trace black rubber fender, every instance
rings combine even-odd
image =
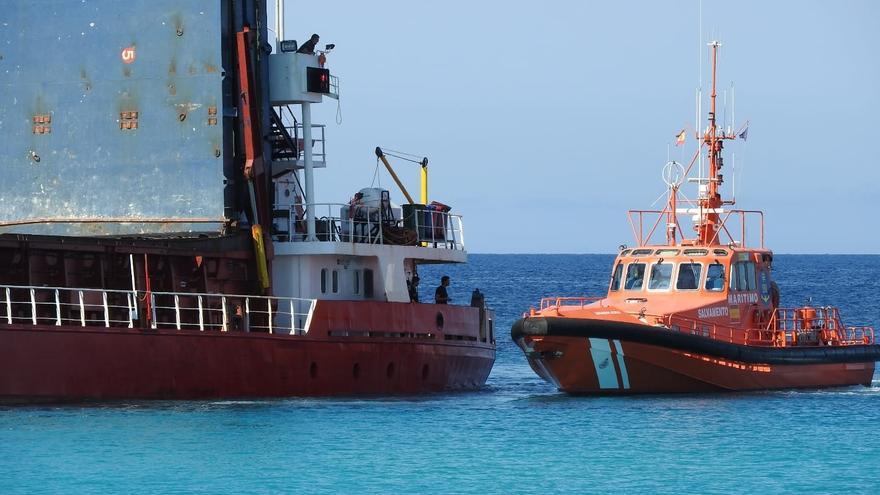
[[[680,351],[751,364],[777,364],[781,365],[849,363],[874,362],[880,360],[880,345],[819,346],[811,347],[774,347],[752,346],[730,343],[702,336],[651,326],[631,323],[574,318],[548,317],[527,317],[515,322],[510,331],[514,342],[525,336],[556,336],[613,339],[667,348]]]

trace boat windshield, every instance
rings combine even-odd
[[[678,275],[676,285],[676,289],[681,290],[694,290],[698,289],[702,265],[698,263],[681,263],[679,267]]]
[[[712,263],[707,268],[707,274],[706,278],[705,289],[709,291],[723,291],[725,286],[724,279],[724,266],[719,263]]]
[[[622,276],[623,267],[623,263],[618,263],[615,268],[613,274],[610,289],[612,291],[617,291],[620,289],[620,285]]]
[[[644,282],[646,263],[632,263],[628,265],[626,281],[624,286],[625,290],[641,290]]]
[[[658,262],[652,266],[648,289],[651,290],[668,290],[670,287],[670,283],[674,264],[670,263],[660,263]]]

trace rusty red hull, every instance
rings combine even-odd
[[[258,397],[414,394],[452,389],[473,389],[484,385],[495,359],[495,347],[491,334],[481,340],[478,311],[473,308],[369,302],[319,301],[309,334],[304,336],[235,332],[36,326],[17,324],[0,326],[0,396],[6,401],[106,399],[192,399]],[[437,312],[444,313],[444,329],[437,330]]]

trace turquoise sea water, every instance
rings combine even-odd
[[[498,313],[498,360],[486,387],[479,392],[389,399],[299,399],[254,401],[148,402],[0,408],[0,493],[66,493],[580,493],[880,493],[877,469],[880,458],[880,376],[876,375],[873,388],[622,398],[573,398],[560,393],[534,375],[506,332],[514,319],[542,296],[600,294],[608,278],[612,255],[473,255],[468,266],[422,268],[423,299],[443,273],[453,277],[453,302],[469,302],[471,289],[479,286]],[[879,326],[880,256],[778,256],[775,267],[784,305],[796,305],[812,294],[814,304],[840,305],[846,323]]]

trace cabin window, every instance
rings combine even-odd
[[[713,252],[715,255],[720,256],[727,256],[728,254],[728,252],[726,250],[722,249],[714,249]]]
[[[678,275],[676,283],[676,289],[681,290],[694,290],[698,289],[701,276],[701,271],[702,265],[698,263],[681,263],[679,267]]]
[[[672,263],[658,263],[652,265],[652,267],[648,287],[649,290],[667,290],[670,288],[671,280],[674,264]]]
[[[753,291],[757,289],[755,269],[755,263],[750,261],[748,262],[738,262],[733,264],[731,270],[731,276],[730,287],[732,290],[743,291]]]
[[[622,279],[623,263],[618,263],[615,268],[613,274],[611,282],[610,291],[617,291],[620,289],[621,277]]]
[[[627,256],[630,252],[631,251],[627,249],[627,250],[622,251],[620,254],[621,257],[623,257]]]
[[[686,249],[682,252],[687,256],[704,256],[708,254],[708,250],[704,249]]]
[[[327,269],[323,268],[320,273],[320,277],[321,293],[323,294],[327,292]]]
[[[637,249],[632,252],[632,256],[642,256],[651,255],[653,251],[654,250],[648,249]]]
[[[676,256],[680,253],[678,249],[659,249],[655,251],[655,255],[660,256]]]
[[[334,293],[338,293],[338,270],[333,270],[332,273],[332,292]]]
[[[354,270],[353,273],[353,292],[356,296],[360,294],[360,271],[358,270]]]
[[[631,290],[636,291],[642,289],[645,275],[646,263],[632,263],[628,265],[626,281],[624,286],[625,290]]]
[[[372,298],[374,293],[373,286],[373,270],[369,269],[365,269],[363,273],[363,290],[365,298]]]
[[[725,283],[724,276],[725,269],[723,265],[719,263],[712,263],[707,268],[707,273],[705,285],[705,289],[709,291],[723,291]]]

